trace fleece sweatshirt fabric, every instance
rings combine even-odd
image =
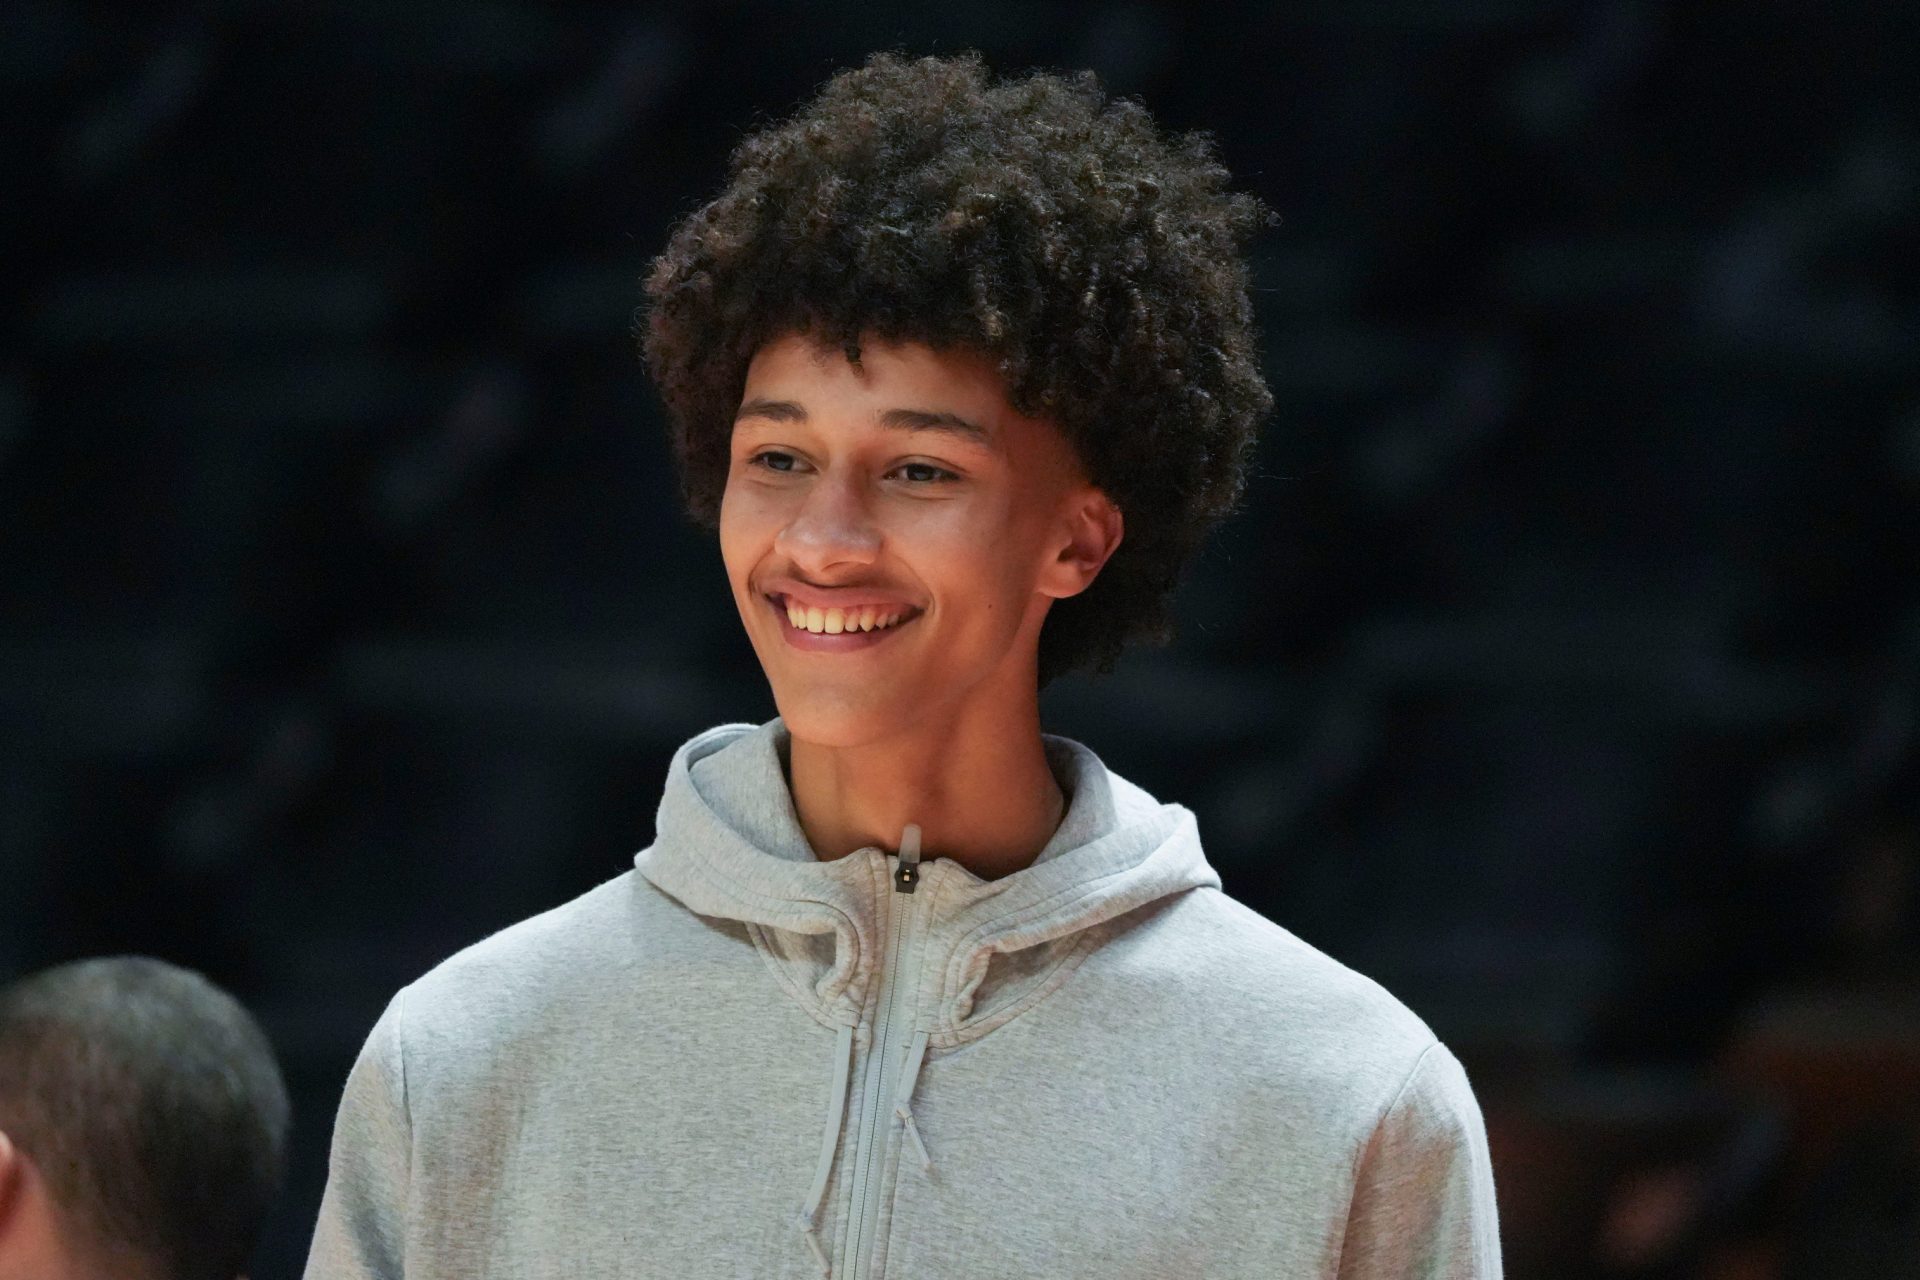
[[[956,1278],[1483,1280],[1501,1275],[1494,1189],[1482,1116],[1459,1061],[1418,1017],[1382,988],[1221,892],[1189,809],[1159,802],[1070,738],[1045,735],[1046,757],[1070,799],[1062,824],[1028,868],[989,882],[914,842],[818,861],[799,826],[785,780],[785,725],[714,727],[674,755],[652,843],[629,873],[462,951],[394,995],[349,1074],[334,1131],[330,1173],[306,1272],[308,1280],[633,1277]]]

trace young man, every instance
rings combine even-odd
[[[629,874],[460,953],[394,997],[348,1078],[310,1278],[567,1276],[1484,1278],[1500,1274],[1495,1207],[1482,1119],[1459,1062],[1385,990],[1221,893],[1191,815],[1111,773],[1085,745],[1041,732],[1038,689],[1074,666],[1107,667],[1130,638],[1164,636],[1178,567],[1237,496],[1254,426],[1271,404],[1257,364],[1242,249],[1264,211],[1226,183],[1204,137],[1163,137],[1137,104],[1106,101],[1091,76],[993,80],[974,56],[909,61],[884,54],[834,78],[797,116],[743,141],[726,191],[680,224],[649,278],[645,354],[666,401],[691,511],[716,526],[733,597],[780,711],[767,725],[723,725],[686,742],[672,761],[653,842]]]
[[[0,1280],[233,1280],[245,1271],[282,1180],[289,1111],[286,1090],[267,1038],[240,1004],[197,973],[145,957],[110,957],[67,964],[23,979],[0,991]]]

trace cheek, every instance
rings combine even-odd
[[[723,495],[719,515],[719,538],[722,557],[731,578],[738,582],[763,553],[773,534],[766,529],[766,515],[749,493],[731,486]]]
[[[797,491],[788,487],[758,483],[751,479],[730,479],[722,493],[719,514],[723,534],[731,527],[737,537],[771,537],[789,516],[788,510],[796,501]]]
[[[929,580],[939,581],[956,599],[970,602],[967,611],[990,630],[998,631],[1016,625],[1023,614],[1036,582],[1032,531],[1009,520],[1005,511],[995,511],[980,517],[957,520],[946,526],[922,529],[912,552],[902,553],[919,564]]]

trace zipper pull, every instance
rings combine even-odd
[[[907,824],[903,829],[900,845],[899,862],[894,877],[895,888],[898,893],[914,893],[919,878],[920,840],[920,828],[915,824]]]

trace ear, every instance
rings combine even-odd
[[[5,1241],[16,1218],[24,1179],[24,1157],[4,1130],[0,1130],[0,1241]]]
[[[1038,591],[1053,598],[1065,598],[1081,593],[1088,588],[1124,537],[1124,521],[1121,511],[1103,491],[1090,485],[1077,489],[1068,504],[1047,562],[1043,565]]]

